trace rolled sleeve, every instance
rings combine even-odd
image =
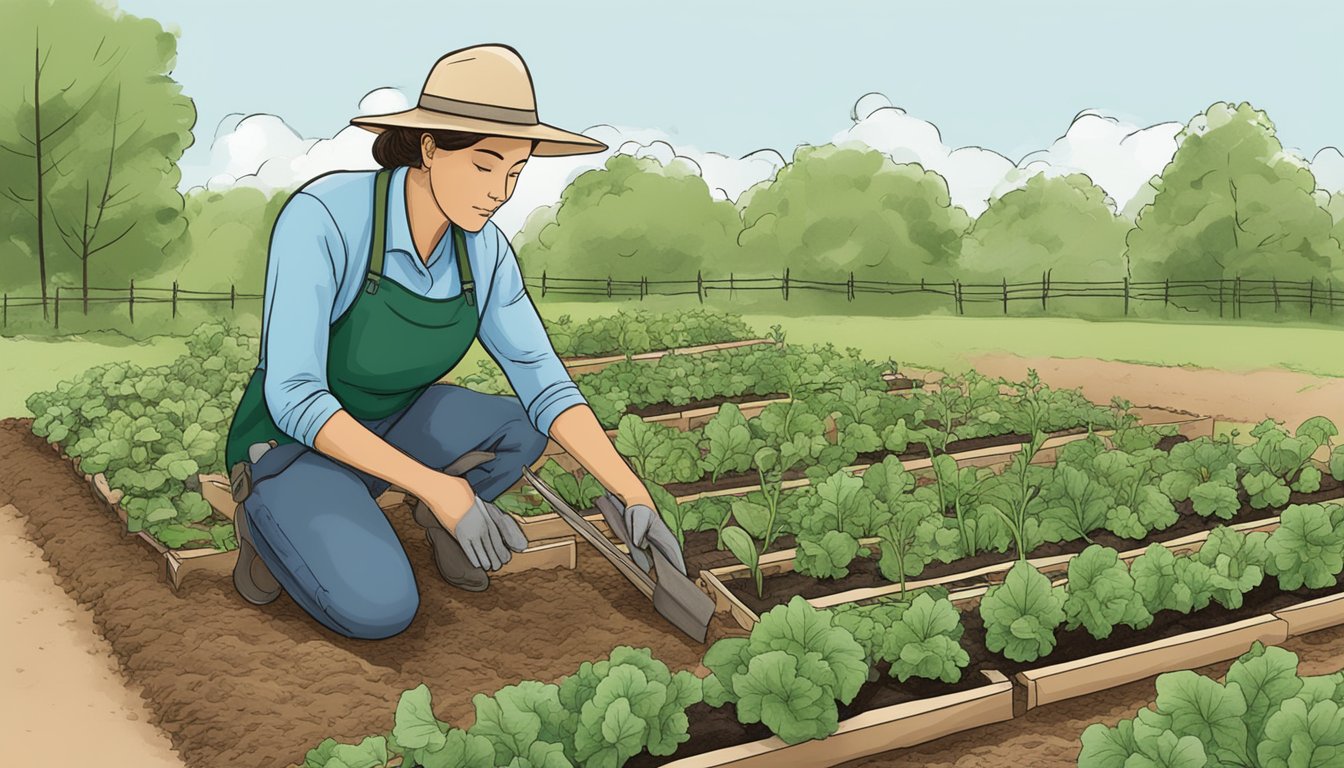
[[[275,425],[292,438],[312,448],[319,429],[343,406],[329,390],[326,376],[328,347],[332,310],[345,261],[344,241],[330,212],[320,200],[301,191],[293,195],[279,214],[271,239],[267,270],[265,316],[262,338],[265,354],[265,400]]]
[[[588,404],[557,354],[525,287],[516,256],[502,232],[492,226],[495,234],[496,264],[488,297],[483,308],[479,336],[486,350],[500,367],[525,407],[529,420],[540,433],[549,434],[552,423],[558,415],[572,406]]]

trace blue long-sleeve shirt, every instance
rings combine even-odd
[[[374,171],[337,171],[317,177],[296,191],[281,209],[271,237],[266,276],[259,369],[266,369],[264,399],[276,426],[296,440],[312,448],[319,429],[343,406],[328,388],[326,374],[330,326],[347,310],[364,284],[372,238]],[[476,288],[480,339],[516,391],[533,425],[545,435],[560,412],[586,401],[557,355],[523,283],[517,260],[506,236],[489,220],[479,232],[464,231],[469,261]],[[405,208],[405,166],[394,170],[391,177],[383,275],[417,294],[435,299],[451,298],[461,292],[459,271],[450,233],[446,230],[426,264],[416,253]]]

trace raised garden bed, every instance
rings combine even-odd
[[[691,346],[627,355],[622,354],[602,356],[576,357],[563,357],[562,361],[567,369],[574,374],[595,373],[615,363],[627,361],[645,361],[656,360],[668,355],[679,354],[697,354],[735,348],[767,344],[776,344],[775,340],[767,338],[752,339]]]
[[[962,731],[1012,719],[1012,685],[1004,675],[994,670],[964,671],[961,683],[951,685],[915,678],[900,684],[879,667],[879,679],[864,686],[852,704],[841,706],[839,729],[827,738],[789,745],[760,724],[741,725],[729,704],[715,709],[701,702],[688,709],[691,740],[670,757],[655,758],[644,753],[625,763],[627,768],[663,765],[673,768],[715,768],[722,765],[737,768],[776,768],[780,766],[829,766],[899,748],[908,747]]]
[[[783,548],[762,555],[759,562],[765,585],[764,597],[756,595],[750,569],[739,563],[700,570],[699,583],[715,600],[720,611],[727,612],[745,630],[759,621],[759,614],[797,594],[819,609],[899,594],[902,586],[885,578],[878,570],[875,558],[854,561],[850,567],[851,574],[841,579],[817,579],[794,571],[797,549]],[[1153,533],[1141,543],[1098,530],[1090,535],[1094,542],[1117,549],[1125,561],[1136,559],[1153,542],[1177,553],[1196,551],[1208,537],[1213,526],[1224,525],[1240,532],[1275,530],[1281,518],[1271,510],[1255,510],[1243,501],[1243,509],[1230,520],[1212,520],[1194,513],[1188,502],[1176,504],[1181,516],[1175,525]],[[906,581],[905,590],[934,586],[963,589],[998,583],[1018,560],[1013,554],[991,552],[946,563],[933,562],[916,578]],[[1069,562],[1089,545],[1083,540],[1045,543],[1033,550],[1027,562],[1045,574],[1066,571]],[[1344,485],[1327,477],[1330,486],[1313,494],[1295,493],[1288,504],[1304,504],[1344,499]],[[877,539],[864,539],[860,544],[878,550]],[[706,534],[712,543],[713,532]]]

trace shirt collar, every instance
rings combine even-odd
[[[386,252],[398,251],[404,254],[426,269],[431,268],[438,261],[449,244],[451,229],[445,230],[429,259],[428,264],[423,263],[417,254],[410,229],[405,200],[405,186],[408,166],[401,166],[393,171],[389,184],[388,216],[386,242]]]

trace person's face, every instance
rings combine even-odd
[[[422,162],[428,167],[431,190],[440,208],[447,217],[467,231],[476,232],[482,228],[497,208],[510,198],[520,174],[531,153],[532,140],[507,137],[487,137],[473,145],[459,150],[445,150],[434,146],[432,138],[427,134],[422,134]]]

